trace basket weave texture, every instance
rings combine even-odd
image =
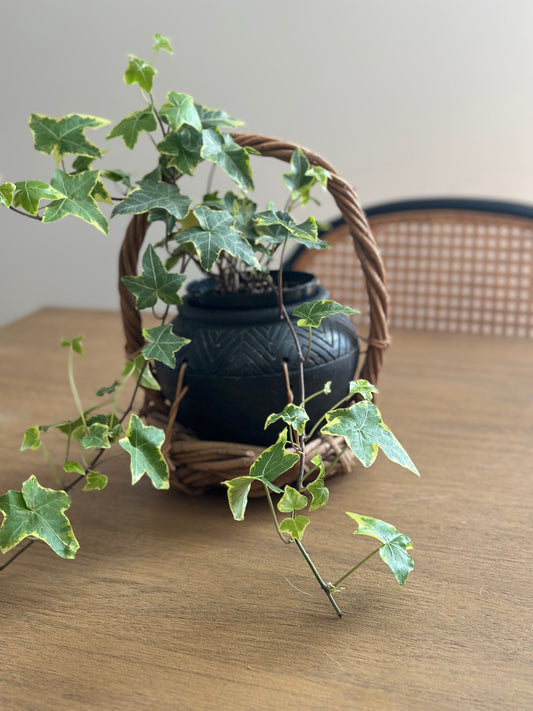
[[[140,413],[148,423],[164,429],[166,433],[164,452],[169,464],[171,486],[190,494],[200,494],[211,488],[220,486],[221,482],[235,476],[248,475],[250,467],[263,448],[245,444],[201,440],[175,422],[178,404],[165,401],[159,392],[145,389],[145,401]],[[376,384],[383,359],[383,353],[389,342],[387,321],[388,301],[384,266],[367,220],[354,190],[322,157],[300,146],[312,166],[320,166],[329,171],[328,189],[349,228],[353,242],[354,254],[364,274],[369,306],[369,327],[366,352],[357,376]],[[134,298],[122,283],[122,276],[137,275],[139,255],[149,224],[146,214],[134,215],[128,226],[120,253],[119,266],[119,288],[122,318],[126,340],[125,349],[129,359],[137,355],[145,343],[142,331],[142,320]],[[306,462],[320,453],[326,466],[338,460],[329,475],[351,471],[355,462],[350,450],[344,451],[344,440],[320,434],[306,444]],[[235,133],[231,136],[242,147],[252,147],[261,155],[289,162],[297,144],[252,134]],[[296,466],[275,482],[282,486],[297,480],[298,471]],[[251,495],[262,495],[263,486],[252,486]]]

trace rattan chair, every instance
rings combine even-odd
[[[365,213],[385,264],[390,302],[389,323],[391,327],[533,338],[533,207],[514,203],[480,200],[440,198],[382,204],[366,209]],[[323,237],[332,244],[331,250],[319,251],[300,249],[287,263],[292,269],[318,273],[322,284],[331,292],[331,298],[361,310],[358,326],[364,333],[364,321],[368,320],[367,295],[363,275],[353,271],[353,262],[346,258],[353,248],[349,227],[339,219]]]

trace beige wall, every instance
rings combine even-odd
[[[271,0],[267,2],[247,0],[93,0],[83,3],[78,0],[21,0],[0,11],[0,52],[2,69],[0,115],[0,174],[5,181],[36,177],[49,181],[53,168],[52,159],[34,152],[27,122],[30,111],[57,116],[71,112],[90,113],[116,121],[141,105],[135,89],[121,84],[128,53],[149,57],[149,44],[154,31],[171,37],[175,48],[174,57],[160,57],[159,98],[169,89],[189,92],[206,105],[223,108],[246,121],[246,129],[298,141],[324,155],[357,189],[363,204],[428,195],[465,195],[533,202],[533,3],[529,0],[367,0]],[[109,239],[74,218],[44,226],[0,210],[0,325],[47,304],[116,309],[116,259],[125,223],[113,220]],[[142,165],[134,163],[115,140],[109,160],[126,158],[137,177],[152,167],[150,144],[146,140]],[[284,197],[282,188],[267,192],[261,186],[258,200]],[[318,216],[331,217],[335,208],[327,202]],[[263,186],[278,170],[266,165]],[[102,144],[106,129],[93,137]]]

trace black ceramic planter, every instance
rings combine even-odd
[[[158,363],[157,376],[166,399],[173,400],[176,389],[178,372],[183,362],[187,361],[184,384],[190,388],[179,406],[177,421],[190,428],[202,439],[269,445],[275,441],[279,427],[272,426],[264,431],[264,423],[269,413],[281,411],[288,402],[282,363],[287,362],[295,404],[300,401],[296,348],[287,323],[280,319],[276,295],[272,293],[219,295],[211,292],[208,279],[191,284],[176,317],[172,323],[175,333],[191,339],[191,343],[176,354],[177,366],[175,370]],[[308,403],[307,410],[313,423],[346,394],[348,384],[355,372],[360,348],[355,330],[347,316],[335,315],[324,320],[319,328],[314,328],[310,358],[304,367],[306,396],[321,390],[326,382],[333,381],[330,395],[316,397]],[[289,315],[304,301],[329,298],[327,291],[320,286],[316,277],[299,271],[285,275],[285,281],[293,285],[284,291],[284,302]],[[308,345],[308,328],[296,328],[302,349],[306,354]]]

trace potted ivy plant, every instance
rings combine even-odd
[[[242,521],[251,491],[265,495],[279,537],[286,543],[295,543],[339,616],[341,612],[335,598],[341,582],[363,562],[355,564],[336,583],[327,583],[319,574],[302,542],[311,512],[327,503],[329,495],[325,480],[347,453],[369,467],[380,449],[392,460],[416,474],[415,465],[383,420],[372,399],[377,388],[365,379],[353,380],[359,353],[358,337],[348,317],[356,311],[332,300],[312,275],[288,274],[272,267],[277,254],[281,265],[291,243],[326,250],[312,215],[298,223],[290,214],[296,206],[310,203],[314,186],[327,187],[332,174],[322,165],[312,163],[303,149],[295,146],[288,158],[290,170],[282,176],[290,194],[282,211],[270,203],[261,210],[249,195],[255,186],[249,157],[257,151],[231,132],[241,123],[225,112],[204,107],[187,94],[170,91],[158,109],[152,93],[155,68],[143,59],[131,55],[123,80],[138,87],[145,104],[114,125],[105,138],[122,140],[131,151],[146,134],[156,148],[155,168],[136,183],[123,169],[97,167],[104,151],[87,139],[86,132],[109,124],[105,119],[75,113],[57,119],[33,113],[29,121],[36,149],[54,157],[57,165],[49,184],[34,179],[0,185],[0,201],[5,207],[42,222],[52,222],[69,215],[81,218],[106,235],[110,229],[102,205],[112,205],[111,215],[132,215],[131,229],[140,231],[134,263],[140,255],[143,269],[122,269],[120,286],[123,310],[134,309],[137,330],[139,311],[152,309],[160,324],[142,329],[127,349],[129,358],[119,378],[96,393],[107,405],[89,408],[80,401],[75,379],[75,356],[83,351],[81,336],[63,342],[76,413],[59,423],[29,426],[23,437],[22,449],[39,449],[48,430],[59,431],[66,439],[64,474],[56,490],[41,486],[34,475],[0,497],[0,511],[5,515],[0,530],[0,548],[4,554],[28,538],[4,567],[36,539],[44,540],[60,557],[73,558],[79,545],[65,512],[71,504],[69,491],[83,481],[85,491],[104,489],[107,481],[102,465],[113,444],[129,455],[133,484],[146,474],[157,489],[168,489],[172,438],[176,425],[202,439],[236,441],[256,445],[246,472],[223,479],[233,518]],[[385,522],[349,511],[357,532],[379,539],[376,550],[402,585],[413,566],[409,538]],[[203,161],[224,172],[235,185],[222,195],[210,186],[198,199],[185,192],[189,179]],[[147,423],[133,411],[135,394],[140,386],[162,405],[163,420]],[[318,433],[341,444],[330,462],[308,448],[308,442]],[[163,238],[139,252],[149,223],[162,224]],[[190,280],[186,296],[180,293],[193,263],[205,278]],[[168,39],[156,34],[153,50],[172,52]],[[132,381],[133,393],[124,407],[120,396]]]

